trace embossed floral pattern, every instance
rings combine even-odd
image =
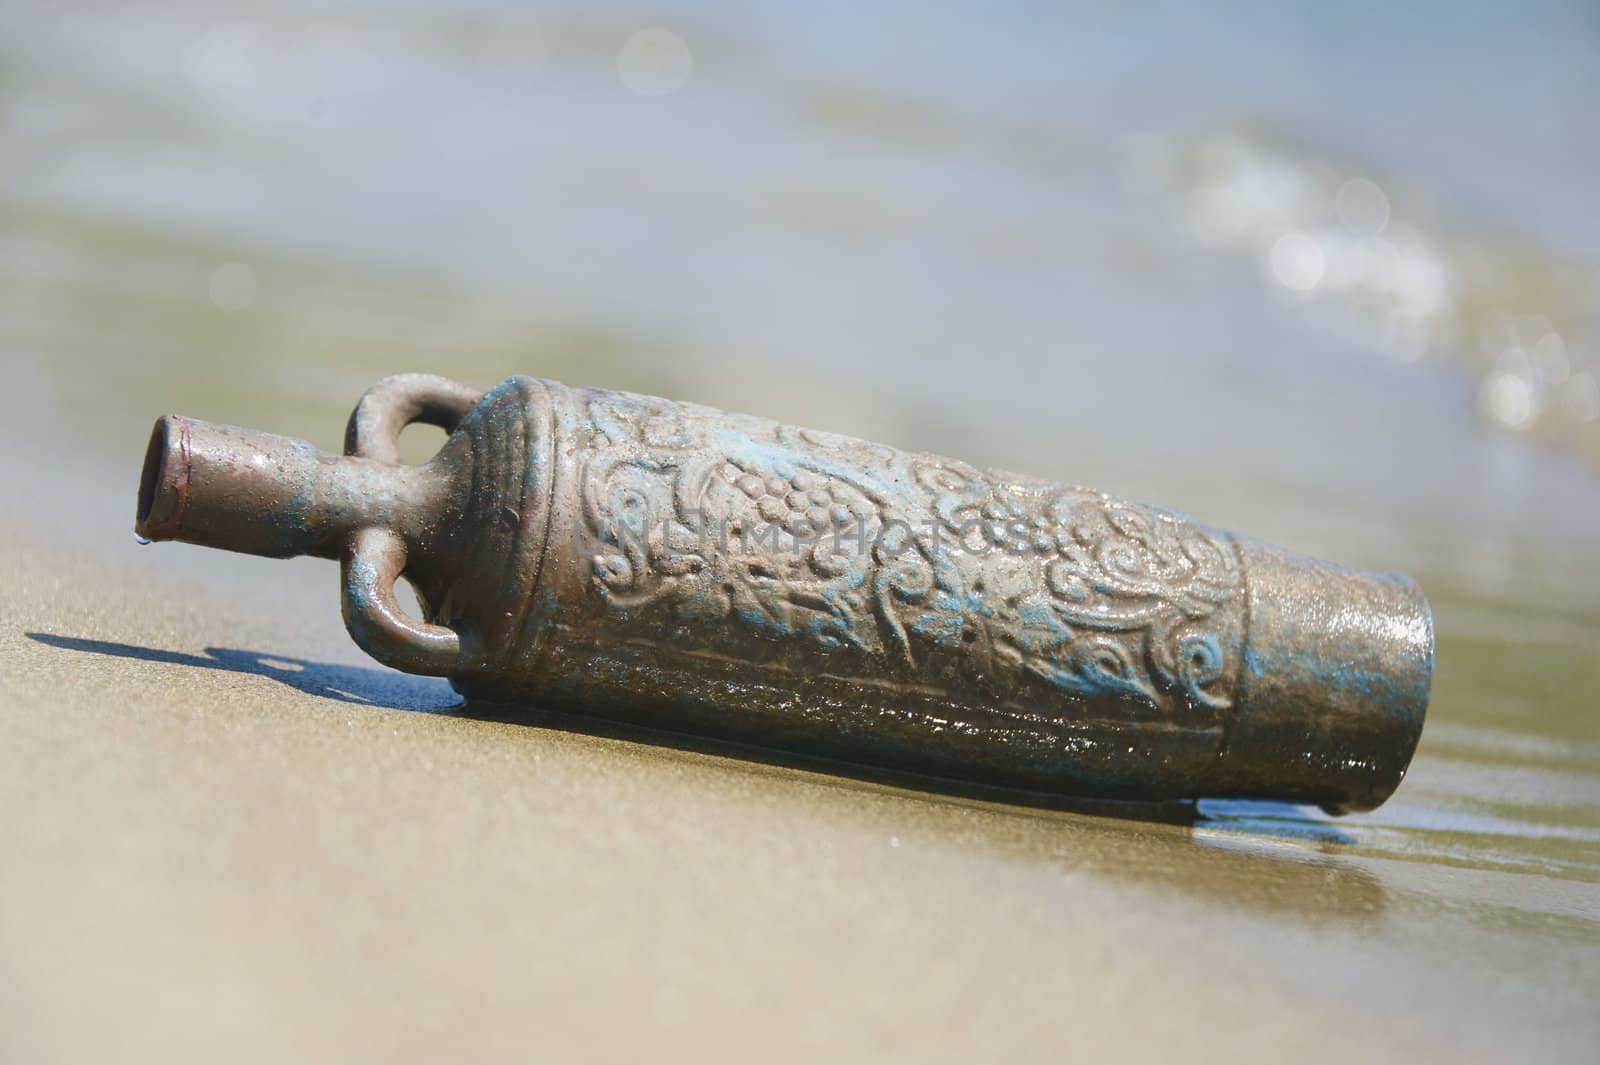
[[[590,390],[586,396],[588,457],[582,479],[586,533],[591,539],[595,588],[613,610],[658,610],[686,645],[713,642],[720,623],[763,634],[795,653],[865,655],[909,677],[952,667],[978,675],[999,701],[1034,706],[1034,685],[1059,694],[1058,706],[1112,703],[1175,715],[1220,711],[1234,698],[1242,633],[1242,581],[1234,547],[1225,537],[1166,510],[1128,503],[1094,491],[974,469],[960,463],[689,405]]]

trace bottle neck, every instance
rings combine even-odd
[[[141,480],[135,532],[148,541],[174,540],[280,559],[304,554],[337,559],[358,529],[381,527],[395,531],[411,544],[418,543],[437,507],[437,479],[428,469],[323,453],[306,441],[170,415],[157,420],[150,439]]]

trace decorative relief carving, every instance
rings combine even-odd
[[[952,668],[977,677],[1002,702],[1038,705],[1025,689],[1052,691],[1192,719],[1229,707],[1236,686],[1243,632],[1242,579],[1234,547],[1226,538],[1169,511],[1121,501],[1091,490],[976,469],[954,461],[696,406],[616,393],[576,389],[586,464],[580,477],[587,553],[592,557],[594,588],[612,611],[652,613],[662,625],[662,639],[714,650],[721,624],[768,636],[783,648],[874,659],[872,673],[916,680]]]

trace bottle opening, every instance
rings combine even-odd
[[[181,421],[170,416],[163,416],[155,422],[147,447],[139,486],[135,533],[144,540],[168,539],[175,535],[182,509],[184,492],[187,485],[187,473],[181,453],[184,449],[185,428]]]

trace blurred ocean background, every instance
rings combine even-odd
[[[1600,11],[1593,3],[1185,4],[660,3],[645,9],[541,3],[0,2],[0,346],[8,478],[38,484],[28,456],[49,455],[51,477],[110,499],[118,524],[86,521],[71,534],[84,552],[144,565],[128,541],[136,473],[151,419],[167,410],[302,436],[335,449],[354,399],[383,373],[428,369],[483,386],[516,372],[689,399],[1112,490],[1352,565],[1412,572],[1433,601],[1439,638],[1435,699],[1412,776],[1380,811],[1339,821],[1288,806],[1206,802],[1196,842],[1280,859],[1285,849],[1353,869],[1382,888],[1395,937],[1423,913],[1514,973],[1558,957],[1577,995],[1600,962],[1600,517]],[[188,552],[176,568],[228,567],[264,583],[280,571]]]

